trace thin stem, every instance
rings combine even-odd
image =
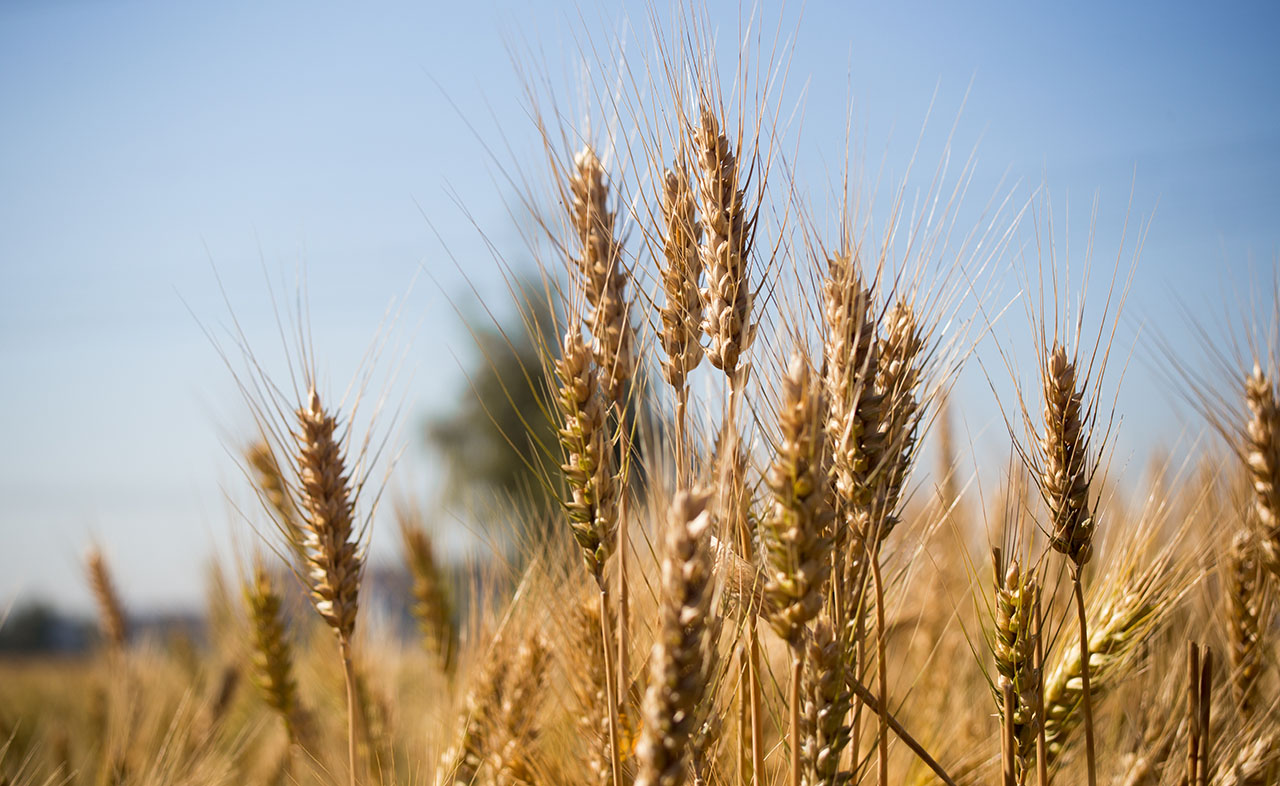
[[[1187,767],[1186,780],[1187,786],[1194,786],[1197,781],[1198,747],[1200,732],[1198,725],[1199,719],[1198,705],[1200,668],[1199,663],[1199,649],[1194,641],[1188,641],[1188,686],[1186,707],[1188,728],[1186,761]]]
[[[872,550],[868,556],[871,566],[874,585],[876,609],[877,660],[878,689],[882,698],[882,706],[888,706],[888,688],[885,631],[886,627],[883,585],[879,563],[878,550]],[[886,715],[881,712],[878,737],[878,786],[888,786],[888,727]]]
[[[802,645],[798,644],[792,647],[792,665],[790,699],[790,737],[791,759],[791,786],[801,786],[800,725],[801,682],[802,678],[804,650]]]
[[[1199,683],[1199,727],[1201,734],[1197,772],[1197,786],[1207,786],[1209,778],[1210,750],[1211,737],[1210,732],[1212,670],[1212,650],[1206,646],[1203,653],[1202,666]]]
[[[621,462],[622,470],[619,495],[618,548],[618,600],[619,610],[617,623],[618,633],[617,650],[618,654],[616,687],[619,707],[625,706],[628,698],[629,678],[628,628],[629,624],[629,588],[627,576],[628,532],[628,487],[631,452],[631,440],[624,408],[618,404],[618,424],[622,453]]]
[[[751,739],[753,778],[756,784],[763,784],[764,764],[763,705],[760,683],[760,653],[758,632],[756,622],[756,615],[753,609],[748,620],[748,629],[750,660],[749,665],[749,681],[752,739]]]
[[[683,488],[685,478],[687,474],[686,437],[686,428],[688,393],[687,384],[676,390],[676,409],[674,446],[677,487]]]
[[[855,679],[850,679],[849,684],[852,691],[869,709],[884,718],[890,730],[947,786],[957,786],[955,781],[946,771],[888,710],[882,706],[876,696],[865,686]]]
[[[356,716],[357,710],[356,681],[351,650],[351,642],[344,636],[340,640],[340,650],[343,664],[346,689],[348,732],[349,786],[357,786],[357,729]]]
[[[1034,662],[1037,683],[1036,690],[1036,708],[1037,740],[1036,745],[1038,786],[1049,786],[1048,767],[1048,759],[1044,709],[1044,644],[1042,636],[1043,614],[1040,591],[1037,586],[1034,608],[1034,633],[1035,637]]]
[[[865,663],[865,652],[863,622],[861,603],[857,603],[853,611],[857,614],[855,621],[855,629],[854,660],[851,671],[851,680],[856,681],[860,676]],[[861,718],[863,702],[860,696],[855,695],[852,710],[850,744],[849,742],[851,766],[857,769],[860,759]]]
[[[1015,702],[1014,688],[1012,682],[1004,682],[1001,687],[1002,695],[1002,716],[1001,739],[1002,772],[1003,786],[1016,786],[1015,748],[1016,744],[1016,738],[1014,724]]]
[[[1088,784],[1092,786],[1096,786],[1096,771],[1095,748],[1090,679],[1090,657],[1086,611],[1083,593],[1080,566],[1073,565],[1071,572],[1073,581],[1080,632],[1081,679],[1083,698],[1082,702],[1083,708]]]
[[[616,786],[622,784],[620,773],[620,762],[618,746],[618,712],[617,695],[615,690],[611,649],[609,637],[607,594],[607,583],[600,580],[599,605],[604,660],[605,688],[608,720],[610,757],[612,772],[612,783]]]
[[[751,780],[750,731],[750,719],[749,700],[745,698],[747,690],[747,682],[749,678],[749,661],[746,647],[740,645],[738,650],[739,660],[739,683],[738,690],[739,694],[738,741],[738,780],[739,786],[746,786]]]

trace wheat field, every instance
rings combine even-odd
[[[1203,374],[1169,346],[1155,349],[1207,436],[1190,459],[1140,471],[1111,462],[1119,419],[1113,401],[1130,349],[1117,343],[1130,270],[1035,248],[1011,273],[998,265],[1027,210],[997,210],[967,228],[956,185],[937,185],[926,221],[899,192],[877,211],[844,193],[818,205],[791,179],[785,100],[771,85],[787,61],[769,41],[716,49],[706,17],[690,10],[680,32],[659,37],[652,62],[608,67],[631,77],[580,99],[612,122],[575,124],[528,71],[532,126],[547,155],[508,170],[530,212],[537,283],[510,287],[539,360],[522,381],[542,392],[510,444],[533,446],[532,471],[546,493],[511,501],[495,553],[456,563],[441,557],[435,512],[383,495],[396,446],[354,423],[382,418],[375,390],[347,397],[320,384],[324,352],[298,323],[292,366],[282,372],[259,365],[236,341],[225,351],[252,416],[239,445],[241,489],[255,502],[238,512],[253,555],[211,571],[204,642],[135,638],[103,544],[88,551],[84,574],[98,604],[100,633],[87,656],[0,661],[0,784],[683,784],[1200,784],[1280,784],[1280,641],[1275,604],[1280,578],[1280,411],[1274,318],[1241,316],[1242,347],[1206,349],[1217,373]],[[1027,314],[1028,324],[985,370],[1015,383],[999,405],[1011,462],[984,474],[965,468],[956,428],[954,380],[1006,307]],[[368,621],[367,546],[373,526],[399,541],[406,581],[396,597],[417,624],[409,635]],[[1019,281],[1016,303],[992,303],[990,280],[1006,273]],[[604,42],[586,61],[610,61],[616,42]],[[835,182],[859,176],[848,154]],[[1085,291],[1072,268],[1097,267]]]

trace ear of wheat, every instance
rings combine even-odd
[[[123,649],[127,640],[127,632],[126,619],[121,602],[109,569],[100,549],[93,547],[86,556],[86,567],[91,588],[98,607],[100,629],[104,638],[112,649],[118,651]]]
[[[748,263],[754,235],[754,220],[748,218],[744,194],[740,185],[739,162],[730,142],[722,131],[718,117],[710,107],[703,106],[693,138],[698,168],[698,180],[703,231],[702,258],[708,282],[701,295],[705,312],[704,330],[709,341],[706,351],[707,361],[734,380],[741,374],[740,358],[752,342],[754,331],[750,318],[753,295],[748,277]]]
[[[1033,578],[1024,574],[1016,560],[1012,560],[1002,575],[999,556],[994,560],[996,570],[995,611],[993,648],[998,678],[997,687],[1002,690],[1008,688],[1013,690],[1013,715],[1004,722],[1012,726],[1015,748],[1013,752],[1014,778],[1018,784],[1025,784],[1035,770],[1040,677],[1035,664],[1035,639],[1033,618],[1038,587]],[[1004,702],[997,702],[1003,719],[1005,715]]]
[[[1250,417],[1246,429],[1246,463],[1253,484],[1255,517],[1260,530],[1259,546],[1267,569],[1280,578],[1280,412],[1273,383],[1256,363],[1253,372],[1246,380],[1245,391]]]
[[[704,696],[714,667],[707,641],[714,590],[709,544],[711,519],[706,491],[683,491],[676,493],[667,516],[658,633],[650,658],[650,683],[643,705],[644,724],[637,748],[637,786],[673,786],[684,781],[691,738],[701,726]]]

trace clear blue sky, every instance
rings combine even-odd
[[[268,341],[271,325],[261,266],[280,276],[305,262],[317,341],[331,377],[339,381],[372,335],[384,308],[424,267],[440,282],[420,281],[408,298],[403,324],[412,340],[407,422],[451,404],[462,378],[450,348],[465,356],[468,341],[448,301],[467,294],[448,254],[464,260],[481,291],[500,297],[501,287],[483,243],[458,204],[503,248],[519,251],[502,199],[512,196],[491,174],[480,140],[532,140],[507,44],[531,41],[560,60],[575,44],[582,15],[597,27],[603,14],[568,3],[469,2],[465,3],[293,3],[27,2],[0,4],[0,366],[5,406],[0,411],[0,610],[16,597],[48,597],[69,608],[87,607],[78,560],[91,537],[106,542],[127,600],[143,608],[189,604],[200,598],[203,560],[237,526],[222,489],[241,484],[223,444],[248,423],[237,392],[197,320],[216,327],[227,316],[210,271],[216,266],[249,333]],[[1273,3],[1076,3],[808,2],[797,26],[791,86],[805,89],[805,156],[839,161],[850,86],[861,147],[899,173],[936,89],[935,127],[944,132],[964,103],[955,148],[965,154],[980,140],[974,192],[983,200],[1005,173],[1031,187],[1045,182],[1058,209],[1070,201],[1074,224],[1083,224],[1095,193],[1101,201],[1100,255],[1109,254],[1133,190],[1134,218],[1156,213],[1136,282],[1130,317],[1174,337],[1183,335],[1172,302],[1221,303],[1229,280],[1240,287],[1252,266],[1269,278],[1280,248],[1280,12]],[[1147,370],[1134,366],[1121,399],[1130,440],[1170,433],[1167,408],[1141,405],[1158,396]],[[975,407],[969,430],[992,430],[992,410]],[[412,456],[408,468],[429,471],[429,461]]]

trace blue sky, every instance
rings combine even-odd
[[[341,382],[370,340],[389,301],[404,296],[406,436],[423,413],[445,409],[457,398],[468,340],[451,306],[469,293],[451,258],[461,259],[480,292],[501,299],[502,285],[475,222],[503,252],[519,256],[519,242],[503,202],[512,197],[481,145],[508,140],[518,152],[536,150],[509,50],[532,46],[557,64],[573,59],[582,28],[615,28],[626,11],[484,0],[465,3],[260,3],[59,2],[0,4],[0,366],[4,371],[0,464],[0,609],[16,598],[47,597],[74,609],[88,606],[78,561],[90,538],[106,543],[127,600],[140,606],[183,605],[199,600],[202,564],[214,547],[227,548],[237,521],[223,491],[242,483],[224,445],[249,422],[232,380],[202,330],[227,321],[214,268],[249,335],[269,346],[273,325],[262,269],[278,283],[305,263],[316,339],[330,378]],[[804,97],[801,166],[842,160],[844,118],[851,96],[859,147],[899,178],[932,100],[934,106],[920,166],[930,172],[957,113],[956,155],[978,149],[970,201],[982,203],[1002,180],[1020,183],[1022,199],[1043,182],[1059,219],[1069,206],[1073,231],[1086,225],[1092,200],[1099,199],[1098,258],[1111,255],[1132,196],[1132,219],[1154,216],[1127,313],[1129,324],[1185,341],[1176,301],[1217,309],[1255,275],[1269,281],[1280,249],[1280,59],[1274,44],[1280,12],[1269,3],[1064,3],[812,2],[780,12],[796,32],[790,95]],[[1150,372],[1135,362],[1121,392],[1126,457],[1170,433],[1169,412]],[[993,408],[975,402],[965,425],[974,434],[998,429]],[[712,4],[733,36],[737,4]],[[431,461],[411,450],[405,468],[427,476]],[[981,376],[961,389],[975,399],[985,394]]]

